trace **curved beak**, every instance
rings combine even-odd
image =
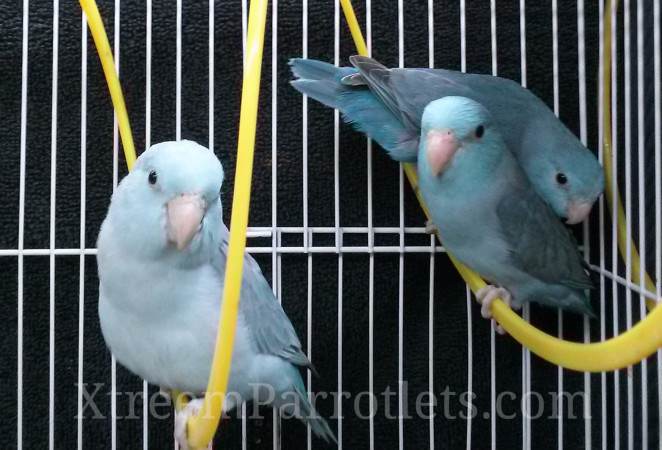
[[[168,241],[176,246],[180,251],[186,248],[199,230],[207,207],[205,200],[199,194],[182,194],[169,201],[166,206],[167,212],[167,222],[166,226]]]
[[[569,203],[566,213],[566,223],[571,225],[579,223],[585,220],[589,214],[592,208],[593,202],[582,201],[574,201]]]
[[[460,147],[460,145],[452,130],[448,129],[443,129],[439,130],[432,130],[428,132],[426,139],[426,157],[432,173],[434,176],[438,176],[452,159],[454,155]]]

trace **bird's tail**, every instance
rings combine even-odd
[[[358,70],[352,67],[337,67],[331,64],[315,60],[294,58],[289,63],[293,74],[297,79],[290,82],[293,87],[301,93],[306,95],[327,106],[341,111],[344,120],[379,143],[395,161],[412,162],[416,161],[418,149],[418,133],[411,134],[399,120],[365,84],[358,82],[351,77],[359,74]]]
[[[574,312],[585,315],[591,319],[596,319],[597,317],[588,297],[582,291],[578,291],[576,294],[577,301],[573,302],[573,306],[569,309]]]
[[[279,406],[282,413],[290,416],[294,416],[298,418],[308,425],[309,425],[313,433],[327,442],[338,443],[334,433],[331,429],[326,420],[319,414],[311,403],[309,399],[300,375],[297,370],[296,379],[293,384],[293,393],[298,398],[296,402],[287,401]]]
[[[356,69],[337,67],[331,64],[320,61],[308,59],[294,58],[289,62],[293,75],[298,79],[291,81],[291,85],[300,92],[332,108],[338,109],[340,108],[338,103],[342,94],[350,90],[348,86],[342,84],[341,79],[345,76],[357,72]]]
[[[537,296],[534,301],[549,307],[558,308],[578,314],[582,314],[587,316],[591,319],[595,319],[597,317],[591,304],[590,299],[581,289],[573,289],[564,287],[563,290],[557,290],[553,294],[546,296]]]

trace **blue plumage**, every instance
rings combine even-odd
[[[342,82],[344,78],[356,73],[356,69],[350,68],[339,68],[327,63],[313,60],[293,59],[290,64],[294,74],[298,79],[291,82],[292,86],[301,92],[332,108],[340,110],[343,114],[344,120],[351,124],[358,130],[372,137],[386,150],[393,159],[405,162],[415,162],[418,143],[418,135],[413,140],[411,135],[392,112],[385,108],[381,101],[367,89],[359,89]]]
[[[462,97],[449,96],[431,103],[424,109],[419,152],[417,160],[421,192],[430,210],[434,224],[438,227],[444,246],[462,262],[505,290],[489,289],[478,296],[488,303],[497,295],[512,296],[512,305],[519,306],[525,302],[534,302],[592,316],[593,312],[584,290],[592,287],[576,245],[569,232],[558,220],[551,209],[537,195],[512,154],[508,151],[498,130],[493,115],[475,101]]]
[[[223,180],[223,168],[213,152],[191,141],[158,143],[140,156],[133,171],[123,179],[113,195],[108,213],[99,234],[97,259],[100,283],[99,316],[105,341],[119,362],[148,381],[166,388],[201,394],[206,388],[214,350],[225,272],[229,231],[223,223],[219,193]],[[335,440],[333,433],[308,400],[298,366],[311,367],[293,327],[253,258],[246,253],[245,259],[238,320],[225,411],[231,410],[241,401],[259,400],[288,410],[294,398],[297,404],[297,415],[310,424],[312,431],[326,440]],[[185,446],[185,415],[177,418],[180,442]],[[271,394],[258,390],[267,385],[274,399],[254,397]],[[193,413],[200,403],[192,402],[188,414]]]
[[[345,120],[375,140],[396,160],[406,162],[416,161],[421,119],[424,109],[431,101],[447,96],[463,96],[480,102],[491,112],[507,146],[514,154],[536,191],[552,208],[558,216],[566,218],[569,223],[579,223],[589,214],[592,205],[604,188],[604,175],[597,160],[539,98],[513,81],[487,75],[470,74],[440,69],[388,69],[371,58],[356,56],[349,58],[355,68],[340,68],[318,61],[293,58],[290,62],[293,74],[298,78],[291,83],[296,89],[329,106],[340,110]]]

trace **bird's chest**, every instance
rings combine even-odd
[[[189,270],[157,265],[133,264],[126,262],[120,267],[106,267],[100,263],[100,288],[99,315],[102,329],[106,342],[118,361],[135,373],[153,383],[169,387],[192,390],[204,388],[213,353],[220,304],[221,282],[211,267]]]

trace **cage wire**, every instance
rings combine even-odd
[[[477,306],[434,239],[424,233],[424,218],[401,170],[376,147],[341,122],[339,115],[301,97],[288,86],[290,56],[314,57],[345,66],[354,49],[337,2],[271,1],[265,50],[248,251],[254,253],[322,377],[306,379],[308,392],[349,393],[318,399],[317,405],[338,435],[338,448],[529,448],[551,444],[561,448],[662,448],[658,432],[662,426],[662,354],[623,371],[595,374],[570,372],[541,361],[507,337],[496,337],[489,323],[476,316]],[[2,335],[2,393],[11,410],[0,424],[5,448],[91,448],[161,448],[172,446],[170,405],[157,406],[156,390],[117,365],[103,343],[96,315],[95,239],[113,188],[126,172],[105,83],[77,2],[23,0],[22,5],[0,5],[3,34],[0,53],[6,73],[0,88],[3,212],[0,216],[0,303],[8,331]],[[662,267],[660,88],[660,1],[590,2],[433,2],[376,1],[354,2],[370,53],[391,67],[438,67],[493,74],[515,79],[538,94],[575,133],[602,158],[604,113],[611,113],[611,134],[617,181],[625,202],[627,233],[642,254],[642,270],[653,274],[659,298]],[[138,149],[166,139],[192,138],[214,149],[228,174],[223,193],[226,219],[229,215],[241,74],[248,10],[246,1],[210,2],[127,2],[99,1],[125,92]],[[609,214],[603,197],[578,233],[584,254],[599,277],[599,288],[592,296],[600,319],[590,321],[533,306],[522,314],[535,325],[570,340],[596,341],[618,334],[645,315],[645,284],[631,282],[631,258],[620,259],[614,216]],[[324,448],[303,426],[262,408],[263,418],[253,418],[245,405],[237,414],[244,418],[222,421],[216,443],[235,448]],[[611,104],[602,102],[605,14],[611,17]]]

